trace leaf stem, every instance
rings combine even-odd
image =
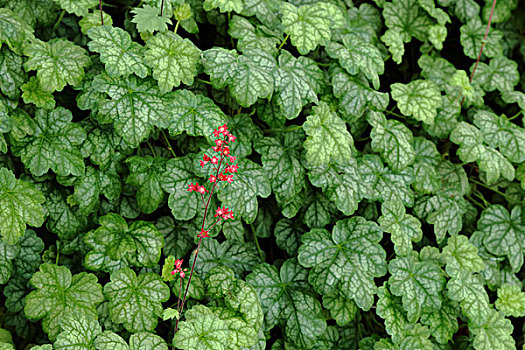
[[[209,81],[203,79],[197,78],[196,80],[199,82],[210,85],[211,85],[213,84]]]
[[[155,158],[156,156],[156,154],[153,148],[149,142],[148,140],[147,143],[147,144],[152,153]]]
[[[59,261],[60,251],[60,241],[57,241],[57,246],[56,244],[57,250],[55,262],[55,265],[58,265]]]
[[[164,0],[161,1],[160,15],[162,18],[163,14]]]
[[[304,126],[300,125],[296,125],[298,126],[295,126],[287,128],[283,128],[267,129],[263,131],[269,133],[274,132],[289,132],[301,129]]]
[[[164,130],[161,130],[161,134],[162,134],[167,144],[168,148],[171,152],[174,158],[175,157],[176,159],[176,155],[170,143],[168,138],[165,133]]]
[[[282,50],[281,49],[286,42],[289,37],[289,34],[287,34],[281,43],[278,48],[278,50]]]
[[[502,192],[487,185],[483,184],[483,183],[476,180],[469,180],[475,184],[485,188],[494,192],[495,193],[500,195],[506,198],[506,195]]]
[[[101,24],[103,27],[104,23],[103,16],[102,4],[102,0],[99,0],[99,6],[100,12]]]
[[[63,10],[62,11],[57,21],[54,25],[52,29],[51,35],[52,37],[57,28],[61,22],[66,12],[67,11]]]
[[[488,35],[493,15],[494,9],[496,4],[496,0],[493,0],[492,8],[491,11],[488,22],[483,40],[480,49],[477,60],[475,64],[469,80],[470,85],[471,84],[476,70],[481,58],[484,46],[486,42]],[[465,96],[464,95],[461,101],[461,106],[462,106],[465,100]]]
[[[406,118],[402,115],[394,112],[392,111],[396,108],[394,107],[390,110],[385,110],[384,113],[395,116],[401,118]]]
[[[176,34],[180,23],[180,20],[177,20],[174,30],[175,35]]]
[[[259,256],[262,262],[264,262],[265,258],[264,260],[262,253],[258,240],[257,235],[254,228],[253,224],[250,224],[250,226],[255,243],[258,251]]]
[[[510,121],[518,117],[522,114],[523,110],[519,109],[521,110],[513,116],[509,118],[506,119],[509,121]]]

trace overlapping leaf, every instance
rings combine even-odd
[[[66,85],[76,85],[80,84],[84,76],[84,68],[90,64],[90,59],[87,54],[86,50],[65,39],[53,39],[47,42],[36,39],[30,44],[24,47],[24,55],[29,56],[29,58],[24,65],[27,71],[37,70],[37,77],[43,90],[50,92],[58,91],[62,91]]]
[[[38,289],[30,293],[26,298],[25,306],[24,310],[27,317],[31,319],[43,319],[42,326],[44,330],[52,340],[56,339],[61,327],[59,322],[65,317],[83,315],[96,319],[97,317],[96,305],[103,301],[102,288],[97,282],[97,276],[84,272],[74,275],[73,276],[67,267],[47,263],[40,265],[39,271],[35,273],[31,279],[31,284]]]
[[[44,221],[44,211],[42,204],[45,200],[44,195],[31,184],[16,179],[13,173],[9,170],[2,167],[0,170],[0,205],[2,209],[0,212],[0,231],[2,235],[3,244],[15,244],[24,233],[26,228],[26,224],[38,227],[42,225]],[[8,275],[5,269],[4,276]],[[6,254],[7,257],[13,254]]]
[[[161,317],[163,309],[161,302],[166,301],[169,297],[169,288],[165,285],[157,274],[149,273],[142,273],[137,276],[134,271],[128,268],[124,268],[111,273],[111,282],[107,283],[104,288],[104,292],[109,301],[109,306],[111,317],[113,322],[122,323],[126,329],[132,332],[141,331],[151,331],[156,327],[158,318]]]
[[[382,276],[386,273],[385,252],[378,243],[382,237],[382,231],[375,223],[368,221],[361,217],[352,217],[354,218],[337,221],[331,235],[326,229],[314,229],[302,237],[303,244],[299,249],[298,261],[305,267],[312,267],[309,277],[310,282],[319,293],[331,293],[340,288],[362,308],[367,310],[373,305],[373,296],[377,290],[373,278]]]

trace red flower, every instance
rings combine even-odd
[[[203,193],[208,192],[204,186],[198,186],[198,184],[195,186],[197,186],[196,191],[202,194],[205,194]]]
[[[224,146],[223,150],[222,148],[222,152],[224,155],[228,155],[230,152],[230,148],[228,146]]]
[[[239,167],[235,164],[228,166],[225,168],[225,172],[235,173]]]
[[[234,135],[230,134],[228,135],[229,139],[229,142],[233,142],[237,139],[236,138]]]
[[[216,182],[217,179],[216,176],[212,175],[211,174],[209,179],[210,183],[212,183]]]
[[[215,156],[211,159],[211,163],[216,165],[217,163],[218,165],[218,158],[215,157]]]
[[[233,180],[233,175],[228,175],[226,181],[231,184]]]
[[[189,186],[188,184],[188,189],[186,190],[190,192],[194,191],[197,191],[198,183],[195,184],[197,185],[193,185],[193,184],[192,182]]]
[[[230,156],[228,156],[231,163],[233,163],[236,159],[236,157],[234,156],[228,155]]]
[[[223,124],[225,125],[219,126],[218,131],[220,133],[225,134],[227,131],[227,124]]]
[[[201,229],[201,233],[200,231],[197,235],[200,239],[201,238],[209,237],[209,232],[203,229]]]
[[[228,210],[223,207],[223,208],[218,207],[216,211],[216,215],[215,213],[214,217],[220,216],[222,219],[222,216],[226,213],[227,213]]]

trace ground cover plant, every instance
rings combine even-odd
[[[289,0],[0,0],[0,349],[182,350],[269,349],[467,349],[490,350],[523,348],[525,223],[525,130],[522,123],[525,106],[525,6],[517,0]]]

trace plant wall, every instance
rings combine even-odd
[[[182,350],[269,349],[467,349],[490,350],[523,348],[525,221],[525,130],[522,125],[525,108],[525,6],[517,0],[320,0],[0,0],[0,349]],[[214,150],[231,167],[222,174]]]

